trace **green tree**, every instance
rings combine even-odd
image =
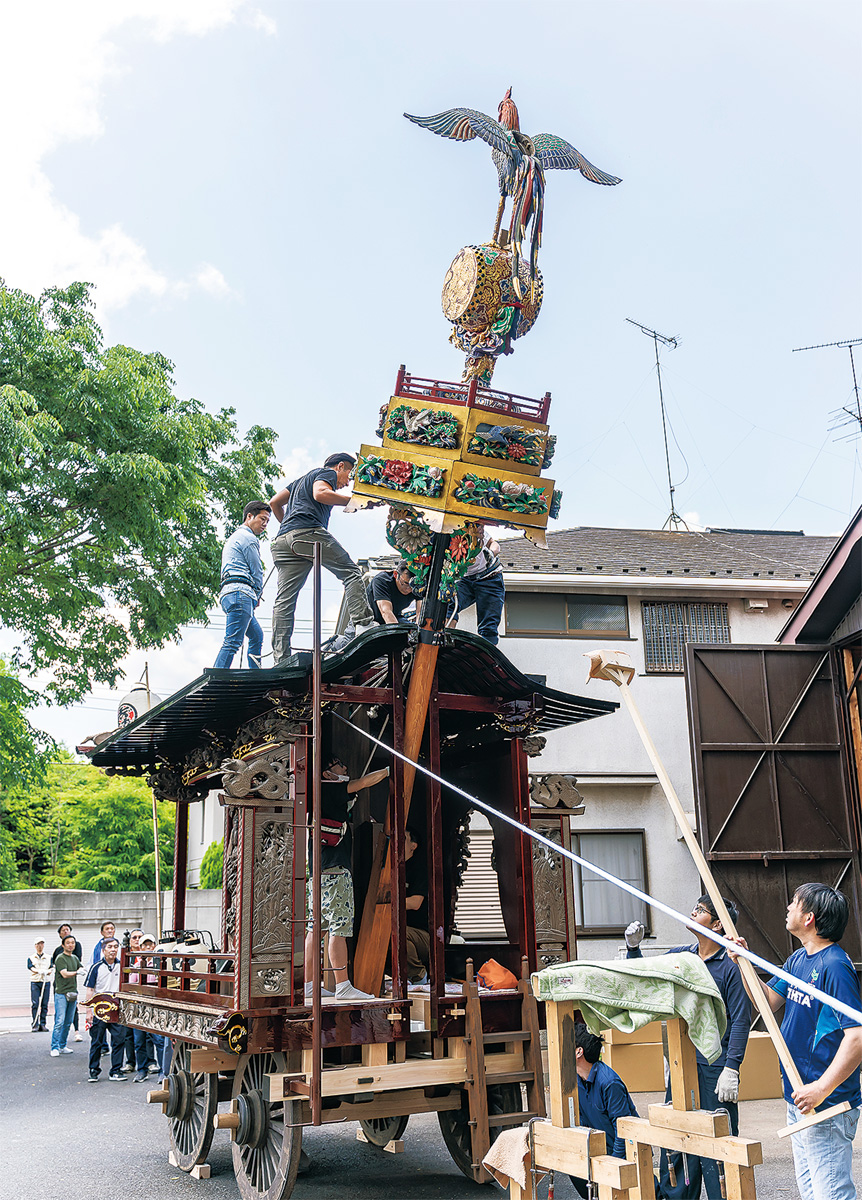
[[[37,298],[0,283],[0,623],[22,635],[18,662],[25,671],[51,670],[48,694],[65,703],[80,697],[97,681],[115,685],[119,662],[131,647],[157,647],[176,637],[182,624],[203,619],[218,592],[221,544],[250,499],[268,495],[276,471],[273,430],[255,426],[240,438],[232,408],[209,414],[197,399],[182,400],[173,393],[172,364],[159,353],[144,353],[125,346],[103,347],[88,283],[50,289]]]
[[[38,699],[36,693],[22,684],[16,676],[9,671],[5,662],[0,658],[0,800],[5,789],[38,784],[44,780],[47,767],[57,753],[56,745],[49,736],[35,729],[27,718],[27,710],[35,705]]]
[[[200,870],[199,887],[203,889],[217,889],[222,887],[223,867],[223,839],[209,844],[202,859]]]

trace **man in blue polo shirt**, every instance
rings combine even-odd
[[[225,633],[222,646],[214,663],[214,668],[225,669],[231,667],[235,654],[242,649],[244,638],[248,638],[248,665],[250,669],[259,669],[261,665],[263,631],[255,616],[255,609],[259,604],[264,583],[264,575],[259,541],[267,526],[271,513],[270,505],[259,500],[246,504],[243,515],[243,523],[227,540],[223,548],[222,557],[219,603],[226,616]]]
[[[699,955],[720,991],[727,1013],[727,1025],[721,1044],[721,1055],[710,1065],[700,1052],[696,1052],[700,1108],[713,1111],[720,1106],[728,1111],[732,1134],[738,1135],[739,1070],[746,1049],[751,1017],[751,1006],[745,991],[740,971],[725,949],[705,935],[696,932],[697,943],[673,947],[668,953],[690,952]],[[660,1188],[664,1200],[699,1200],[702,1182],[708,1200],[722,1196],[718,1162],[688,1154],[684,1163],[681,1155],[662,1150],[660,1160]],[[701,928],[723,934],[723,928],[709,896],[701,895],[691,913],[691,917]],[[641,956],[639,944],[645,931],[641,922],[634,922],[626,929],[627,957]],[[734,925],[738,918],[737,908],[730,900],[723,898]],[[669,1086],[666,1100],[671,1099]]]
[[[776,976],[760,984],[773,1012],[784,1006],[781,1033],[805,1085],[795,1093],[782,1067],[789,1123],[794,1124],[807,1114],[847,1101],[851,1110],[838,1114],[791,1137],[796,1177],[802,1200],[853,1200],[858,1195],[852,1179],[852,1145],[860,1117],[860,1064],[862,1060],[862,1025]],[[849,917],[849,903],[842,893],[821,883],[808,883],[797,888],[787,909],[786,928],[802,945],[783,965],[786,972],[856,1009],[861,1009],[859,982],[847,953],[836,944],[843,936]]]
[[[575,1024],[576,1066],[578,1077],[579,1124],[583,1126],[604,1131],[606,1138],[607,1153],[625,1159],[625,1140],[617,1136],[616,1121],[621,1116],[639,1116],[625,1085],[616,1072],[599,1060],[603,1044],[602,1039],[589,1031],[585,1024]],[[570,1175],[571,1181],[579,1195],[586,1198],[591,1195],[586,1181]]]

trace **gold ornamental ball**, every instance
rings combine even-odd
[[[517,301],[512,286],[512,257],[509,249],[503,249],[493,244],[464,247],[457,255],[447,271],[442,292],[442,305],[444,316],[450,321],[471,332],[479,332],[497,320],[501,309]],[[521,313],[516,336],[521,337],[533,326],[541,308],[543,291],[542,277],[538,269],[531,289],[527,264],[521,259],[518,272],[522,294]]]

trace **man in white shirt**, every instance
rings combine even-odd
[[[111,1052],[111,1068],[108,1079],[118,1082],[127,1080],[122,1071],[123,1057],[129,1030],[124,1026],[104,1021],[94,1015],[88,1022],[90,1029],[91,1045],[89,1057],[89,1082],[98,1082],[101,1070],[100,1061],[103,1048],[110,1030]],[[91,967],[85,982],[84,1006],[89,1006],[94,996],[104,994],[117,994],[120,986],[120,964],[118,956],[119,944],[116,938],[108,938],[103,943],[103,957]]]

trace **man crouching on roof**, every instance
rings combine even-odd
[[[360,1000],[374,998],[353,986],[349,979],[347,940],[353,933],[354,901],[351,871],[352,861],[352,834],[348,813],[352,805],[351,796],[380,782],[390,774],[388,766],[351,781],[347,769],[339,759],[334,758],[322,773],[321,806],[321,932],[329,932],[328,953],[335,985],[334,991],[321,986],[321,995],[339,1000]],[[312,875],[313,853],[312,833],[309,833],[307,859],[307,933],[305,944],[306,1000],[312,995],[311,966],[314,953],[320,953],[320,947],[314,944],[312,917],[313,907]]]

